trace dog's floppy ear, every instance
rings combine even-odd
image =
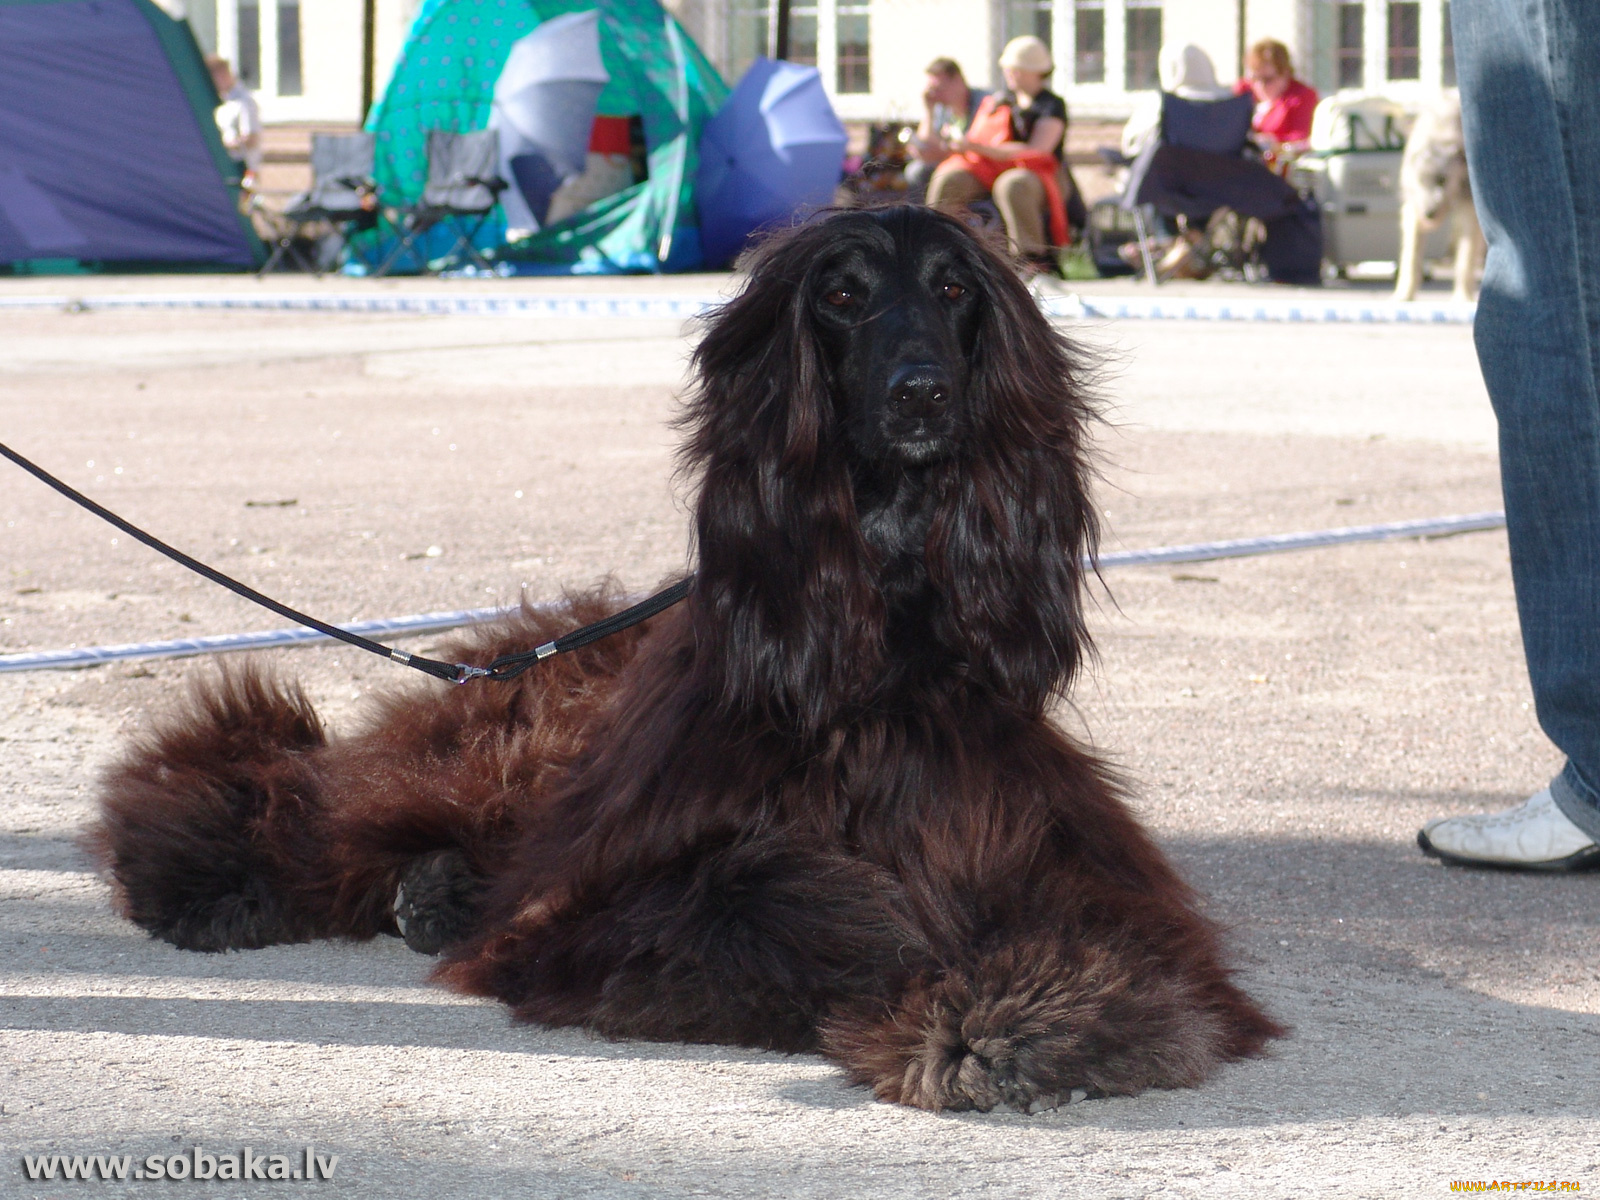
[[[713,314],[693,358],[699,381],[680,423],[688,433],[682,465],[700,477],[695,516],[698,564],[693,593],[697,643],[705,680],[729,711],[759,711],[779,728],[801,731],[815,728],[877,679],[883,655],[884,603],[870,576],[823,360],[806,306],[807,272],[826,247],[825,226],[810,226],[776,238],[763,247],[742,293]]]
[[[946,598],[947,614],[939,636],[971,663],[976,675],[1030,711],[1038,711],[1067,685],[1090,646],[1083,615],[1083,557],[1094,552],[1099,527],[1088,494],[1087,432],[1095,413],[1087,398],[1087,367],[1041,313],[1033,297],[998,256],[974,243],[973,251],[985,298],[968,391],[972,429],[962,448],[929,539],[928,568],[932,582]]]

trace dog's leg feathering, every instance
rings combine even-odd
[[[1078,1093],[1093,1095],[1133,1094],[1148,1089],[1199,1085],[1225,1060],[1253,1053],[1278,1030],[1239,994],[1218,997],[1151,962],[1140,972],[1129,949],[1091,946],[1070,949],[1048,937],[1017,941],[970,967],[919,979],[893,1006],[862,1006],[835,1013],[823,1030],[823,1051],[843,1064],[855,1081],[871,1086],[880,1099],[933,1110],[990,1110],[1003,1105],[1025,1113],[1053,1108]],[[1229,999],[1249,1010],[1249,1018],[1241,1025]]]
[[[147,931],[184,949],[215,951],[306,940],[332,934],[313,885],[320,853],[316,827],[321,788],[313,757],[326,744],[322,726],[303,693],[248,668],[228,671],[196,687],[183,708],[106,773],[99,820],[85,833],[84,844],[113,882],[120,911]]]

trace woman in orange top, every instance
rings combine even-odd
[[[952,129],[945,136],[954,153],[939,166],[929,183],[928,205],[952,210],[991,196],[1004,221],[1013,254],[1042,268],[1056,270],[1051,245],[1066,245],[1070,237],[1058,174],[1068,117],[1065,102],[1044,85],[1054,66],[1047,46],[1037,37],[1025,36],[1009,41],[999,58],[1007,89],[984,98],[965,133]]]

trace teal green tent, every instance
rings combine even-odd
[[[647,152],[648,180],[610,197],[512,247],[503,247],[505,223],[498,213],[479,231],[478,246],[498,250],[500,260],[520,272],[581,274],[689,270],[702,264],[693,190],[701,128],[726,97],[728,88],[679,24],[654,0],[426,0],[412,27],[383,96],[370,115],[367,127],[377,135],[377,178],[387,203],[411,202],[421,194],[426,176],[425,137],[428,129],[479,130],[488,125],[495,83],[513,44],[548,19],[571,12],[599,9],[602,59],[611,78],[598,99],[600,115],[641,117]]]

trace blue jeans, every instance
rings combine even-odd
[[[1500,457],[1513,575],[1530,678],[1540,724],[1568,761],[1550,787],[1557,805],[1578,826],[1600,841],[1600,348],[1600,0],[1454,0],[1452,18],[1471,182],[1489,250],[1474,334],[1485,380],[1499,423]]]

